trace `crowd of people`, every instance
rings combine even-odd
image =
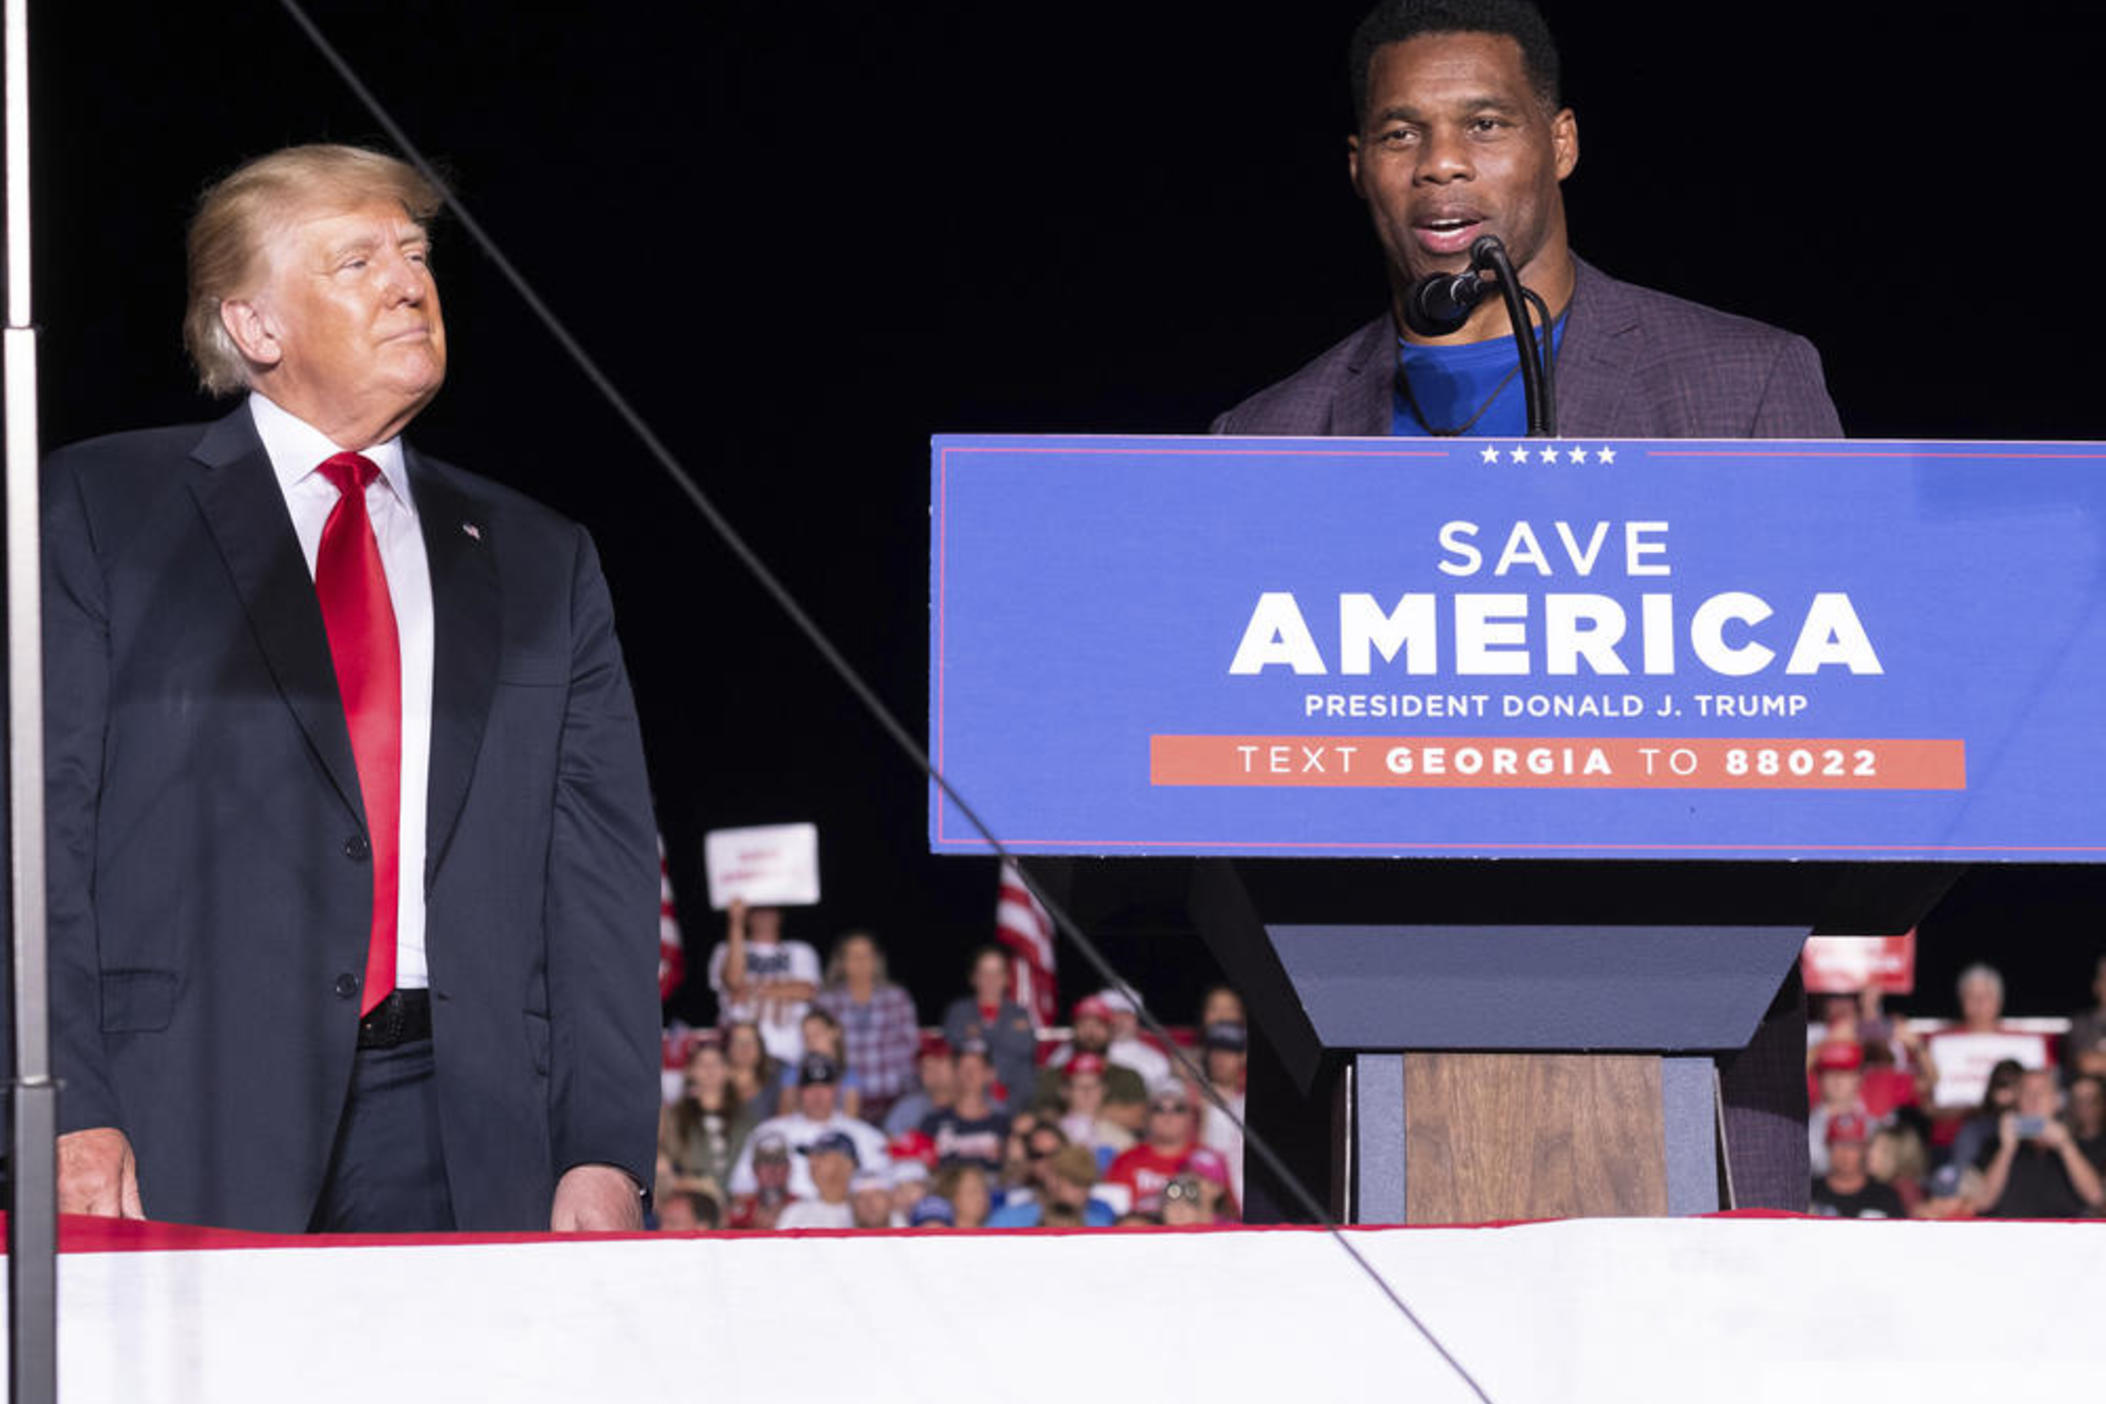
[[[1132,992],[1110,988],[1077,1001],[1066,1041],[1045,1042],[1027,1011],[1008,998],[1009,957],[995,946],[974,954],[964,993],[945,1010],[938,1029],[924,1029],[910,993],[888,978],[884,951],[870,932],[852,931],[838,938],[823,965],[811,945],[783,937],[780,911],[733,905],[708,973],[722,1013],[717,1028],[687,1032],[681,1087],[662,1115],[655,1199],[661,1229],[1074,1228],[1233,1222],[1240,1214],[1246,1026],[1242,1000],[1225,985],[1205,993],[1191,1046],[1175,1050],[1143,1033]]]
[[[884,950],[868,931],[841,935],[824,962],[809,944],[783,938],[780,912],[734,907],[708,973],[723,1015],[717,1028],[689,1032],[680,1093],[663,1111],[656,1199],[659,1226],[670,1229],[1097,1227],[1234,1221],[1242,1198],[1242,1117],[1247,1044],[1244,1005],[1234,990],[1217,985],[1192,1014],[1190,1044],[1174,1050],[1144,1034],[1130,990],[1108,988],[1075,1003],[1066,1039],[1049,1041],[1008,993],[1009,955],[995,946],[973,955],[964,992],[926,1029],[910,993],[888,978]],[[1842,1217],[2065,1218],[2106,1213],[2106,956],[2095,970],[2094,1003],[2059,1036],[2005,1016],[2001,976],[1980,964],[1958,979],[1959,1020],[1924,1032],[1885,1011],[1879,992],[1816,997],[1808,1044],[1811,1212]]]
[[[2106,956],[2095,967],[2092,1008],[2072,1018],[2061,1038],[2005,1019],[2003,979],[1989,965],[1970,966],[1957,981],[1961,1019],[1925,1035],[1884,1013],[1878,993],[1829,997],[1809,1039],[1811,1200],[1814,1213],[1847,1217],[1998,1218],[2069,1218],[2106,1213]]]

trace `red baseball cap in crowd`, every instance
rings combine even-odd
[[[1830,1039],[1821,1043],[1816,1053],[1816,1069],[1821,1072],[1832,1071],[1854,1071],[1860,1069],[1863,1063],[1863,1050],[1861,1045],[1854,1040]]]
[[[893,1161],[914,1160],[932,1168],[937,1164],[938,1157],[936,1145],[932,1138],[919,1130],[911,1129],[894,1136],[888,1143],[888,1155]]]
[[[1864,1143],[1870,1138],[1871,1126],[1868,1118],[1859,1113],[1842,1113],[1831,1117],[1827,1126],[1826,1139],[1827,1144],[1848,1143]]]
[[[1111,1015],[1111,1006],[1100,995],[1092,995],[1084,998],[1075,1005],[1072,1016],[1075,1021],[1091,1018],[1109,1022]]]
[[[1062,1070],[1063,1076],[1070,1078],[1078,1075],[1089,1074],[1102,1076],[1106,1069],[1105,1059],[1099,1054],[1083,1051],[1071,1056]]]

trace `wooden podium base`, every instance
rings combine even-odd
[[[1662,1151],[1664,1140],[1661,1059],[1658,1055],[1407,1053],[1402,1058],[1406,1222],[1417,1224],[1579,1217],[1659,1216],[1670,1212]]]

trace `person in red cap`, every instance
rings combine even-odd
[[[890,1176],[894,1213],[902,1224],[909,1222],[913,1209],[928,1193],[938,1158],[933,1141],[915,1129],[893,1137],[887,1147],[890,1158]]]
[[[1873,1129],[1869,1118],[1860,1113],[1842,1112],[1830,1117],[1825,1130],[1828,1170],[1812,1183],[1810,1211],[1817,1216],[1852,1218],[1905,1218],[1908,1214],[1897,1190],[1871,1177],[1867,1167],[1867,1145]]]
[[[1828,1129],[1833,1118],[1843,1115],[1870,1116],[1862,1096],[1863,1049],[1857,1041],[1831,1038],[1819,1045],[1814,1057],[1815,1094],[1808,1120],[1809,1149],[1811,1172],[1817,1178],[1828,1171]]]
[[[1111,1160],[1135,1144],[1132,1132],[1103,1115],[1108,1065],[1099,1053],[1079,1052],[1068,1058],[1060,1071],[1063,1113],[1058,1124],[1071,1143],[1087,1146],[1099,1156],[1100,1166],[1108,1166]]]
[[[1106,1064],[1103,1073],[1110,1102],[1137,1107],[1146,1101],[1148,1084],[1131,1068],[1109,1058],[1113,1029],[1112,1011],[1101,995],[1091,995],[1077,1002],[1071,1014],[1072,1034],[1070,1043],[1054,1051],[1039,1074],[1033,1104],[1056,1104],[1064,1101],[1063,1075],[1069,1059],[1085,1053],[1094,1055]]]
[[[910,1129],[892,1136],[887,1143],[887,1153],[892,1162],[896,1163],[906,1160],[916,1161],[932,1171],[936,1167],[939,1157],[933,1140],[917,1129]]]

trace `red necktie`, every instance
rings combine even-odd
[[[373,882],[373,908],[361,1012],[368,1013],[393,991],[396,975],[398,912],[401,739],[401,665],[396,621],[376,540],[365,504],[365,490],[379,474],[375,464],[356,453],[340,453],[323,462],[317,470],[335,486],[340,496],[324,525],[316,560],[315,583],[344,707],[368,825]]]

